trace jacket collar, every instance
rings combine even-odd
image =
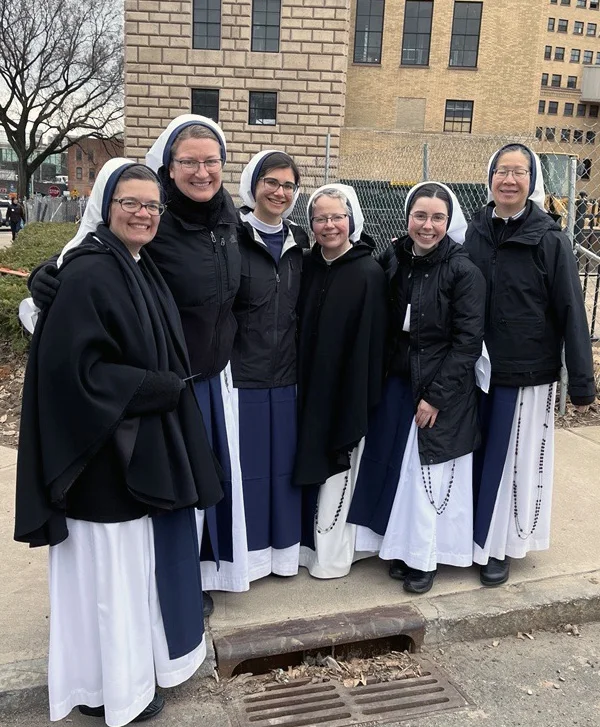
[[[236,208],[230,195],[225,190],[224,200],[223,205],[218,223],[220,225],[237,225],[238,221]],[[207,229],[205,225],[198,223],[193,223],[185,221],[178,215],[171,210],[166,210],[185,230],[196,230]]]
[[[510,243],[529,245],[538,245],[544,234],[549,230],[561,231],[561,226],[552,217],[530,201],[528,201],[526,211],[518,221],[518,225],[508,237],[500,243],[500,246]],[[485,206],[472,220],[473,228],[492,245],[494,238],[492,211],[495,206],[494,201]],[[495,224],[502,224],[500,221]]]

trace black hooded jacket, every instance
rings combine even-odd
[[[394,242],[379,259],[389,282],[390,304],[390,361],[388,373],[411,380],[415,410],[421,398],[439,410],[435,425],[418,430],[419,456],[423,465],[441,463],[469,453],[478,447],[480,439],[477,417],[477,393],[474,367],[481,353],[484,333],[485,281],[463,248],[446,236],[435,250],[425,256],[412,256],[412,238],[406,237]],[[402,331],[408,303],[411,305],[409,333]]]
[[[533,386],[554,382],[560,377],[561,347],[564,340],[571,401],[581,405],[591,403],[595,396],[591,343],[584,302],[575,259],[570,242],[553,218],[529,201],[522,217],[508,222],[492,217],[493,203],[488,204],[473,217],[466,233],[465,248],[486,279],[486,329],[485,338],[492,364],[492,384],[509,386]]]
[[[367,433],[369,415],[380,399],[384,373],[385,333],[387,326],[386,286],[384,273],[372,256],[373,242],[364,234],[362,240],[340,258],[328,265],[323,258],[320,245],[316,244],[305,259],[299,303],[298,392],[299,433],[294,479],[296,485],[320,485],[331,476],[349,469],[349,453]]]
[[[238,230],[238,236],[241,258],[241,274],[240,287],[232,309],[237,322],[237,330],[234,342],[231,362],[234,385],[241,388],[265,388],[286,386],[295,384],[297,379],[297,352],[296,348],[297,326],[297,307],[302,269],[303,251],[308,249],[308,237],[301,227],[287,221],[288,232],[281,258],[277,263],[250,223],[240,220]]]

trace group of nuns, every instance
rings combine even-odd
[[[480,563],[482,585],[495,586],[507,581],[510,560],[548,547],[552,487],[554,398],[564,344],[571,402],[583,411],[595,397],[590,338],[575,258],[559,223],[545,212],[539,158],[524,145],[507,145],[493,155],[488,170],[489,203],[467,224],[455,194],[443,183],[425,182],[410,189],[405,206],[408,233],[377,256],[353,188],[329,183],[310,195],[306,219],[315,241],[288,219],[299,196],[300,175],[292,157],[279,150],[257,153],[243,170],[239,192],[243,206],[237,211],[221,180],[228,152],[221,127],[206,117],[185,114],[172,121],[148,151],[145,165],[121,158],[107,162],[98,176],[77,234],[60,255],[37,268],[29,279],[32,298],[21,303],[20,320],[34,332],[24,385],[17,478],[15,538],[32,546],[49,545],[50,618],[49,691],[51,720],[62,720],[74,707],[115,727],[155,716],[165,704],[154,688],[175,686],[190,677],[206,657],[203,617],[213,609],[208,590],[243,591],[265,575],[294,576],[302,565],[316,578],[344,577],[357,559],[379,555],[408,592],[425,594],[431,587],[439,564],[465,567]]]

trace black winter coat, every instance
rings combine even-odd
[[[389,282],[391,314],[390,335],[390,374],[409,379],[412,386],[415,410],[421,398],[440,410],[433,428],[419,429],[417,438],[422,465],[445,462],[472,452],[479,446],[480,438],[477,417],[477,393],[474,367],[482,351],[485,305],[485,280],[461,245],[455,243],[446,236],[435,250],[423,257],[412,256],[412,241],[408,236],[396,241],[384,252],[380,260]],[[410,306],[410,332],[402,331],[408,303]]]
[[[234,342],[231,362],[234,385],[241,388],[265,388],[286,386],[296,384],[297,353],[296,348],[297,305],[301,278],[303,251],[309,249],[308,238],[303,229],[293,223],[285,222],[289,230],[279,263],[273,257],[257,231],[247,222],[240,221],[238,232],[241,260],[241,276],[240,287],[233,306],[233,312],[237,321],[237,331]]]
[[[492,364],[492,384],[509,386],[532,386],[550,383],[559,379],[561,363],[561,347],[564,340],[571,401],[575,404],[588,404],[594,400],[595,390],[590,336],[576,262],[570,242],[550,215],[529,202],[523,217],[508,223],[492,217],[493,202],[474,215],[467,231],[465,247],[487,281],[485,338]]]
[[[385,366],[385,333],[387,326],[386,286],[384,273],[372,256],[373,243],[365,239],[329,265],[323,259],[320,246],[316,244],[305,260],[299,304],[298,392],[299,429],[297,454],[293,482],[298,485],[320,485],[332,476],[349,468],[349,453],[367,433],[369,415],[380,400]]]
[[[146,248],[165,280],[176,302],[180,314],[189,355],[192,374],[203,380],[219,374],[230,360],[236,328],[236,322],[232,311],[234,299],[239,287],[241,262],[237,239],[237,213],[230,195],[224,190],[225,201],[220,219],[212,231],[202,225],[186,222],[168,210],[162,216],[156,237]]]

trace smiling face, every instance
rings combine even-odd
[[[337,257],[348,250],[352,245],[349,239],[349,222],[348,211],[342,200],[322,195],[317,200],[313,205],[311,214],[312,220],[312,227],[316,241],[323,249],[323,256],[327,259],[332,259]],[[313,218],[328,217],[327,221],[323,223],[315,222]],[[345,215],[342,220],[336,222],[331,218],[336,215]]]
[[[143,206],[138,212],[133,213],[125,211],[115,199],[129,199],[136,200],[142,203],[151,203],[160,204],[160,195],[157,183],[147,180],[127,180],[117,184],[110,207],[109,222],[109,228],[114,235],[121,240],[133,255],[137,255],[142,247],[153,239],[156,234],[160,218],[159,216],[151,216]]]
[[[497,214],[501,217],[505,218],[515,215],[525,207],[529,194],[530,174],[520,177],[515,177],[512,171],[522,169],[530,171],[530,161],[527,155],[521,151],[510,151],[501,155],[496,161],[495,168],[503,170],[511,170],[505,178],[493,173],[492,179],[491,190],[496,207]]]
[[[210,159],[221,159],[221,150],[217,140],[205,138],[188,138],[174,144],[171,156],[172,161],[169,167],[169,174],[180,191],[189,198],[197,202],[207,202],[215,195],[222,185],[222,168],[212,172],[208,172],[203,164],[195,171],[187,171],[178,163],[172,160],[189,160],[205,162]]]
[[[447,230],[449,210],[445,201],[439,198],[420,197],[413,204],[409,214],[408,223],[408,233],[414,244],[414,252],[418,255],[425,255],[435,249],[444,237]],[[436,215],[445,216],[442,222],[436,223],[431,218]],[[414,215],[427,217],[426,221],[418,221]]]
[[[294,174],[291,168],[274,168],[268,170],[257,182],[254,195],[256,203],[254,213],[256,217],[267,224],[276,225],[281,221],[282,214],[287,208],[291,206],[294,194],[293,190],[286,192],[281,185],[275,191],[271,190],[264,180],[276,180],[280,185],[287,184],[295,184],[295,179]]]

